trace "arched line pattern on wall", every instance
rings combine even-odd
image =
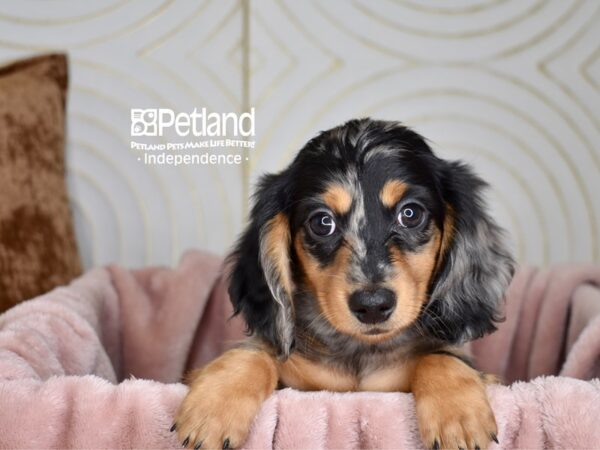
[[[566,50],[570,48],[582,38],[590,30],[593,25],[597,25],[600,14],[600,5],[595,12],[584,26],[578,29],[576,33],[560,47],[552,52],[538,64],[538,70],[560,88],[583,112],[591,121],[599,132],[600,130],[600,122],[596,116],[574,92],[569,86],[553,75],[548,66],[555,60],[559,58]],[[597,152],[591,151],[590,154],[600,171],[600,158]],[[578,71],[585,80],[581,63],[578,67]]]
[[[495,7],[502,4],[506,3],[511,0],[490,0],[478,2],[473,1],[469,6],[455,6],[451,4],[449,7],[444,8],[442,7],[430,6],[417,0],[416,1],[408,0],[401,0],[403,6],[411,8],[420,11],[434,14],[447,15],[456,15],[471,14]],[[399,0],[387,0],[394,3],[399,3]]]
[[[220,31],[231,21],[240,10],[241,5],[239,1],[236,1],[233,6],[224,16],[201,41],[195,44],[190,47],[191,50],[185,53],[185,57],[193,64],[199,67],[211,80],[232,105],[236,106],[240,104],[240,100],[236,94],[232,92],[229,88],[212,69],[209,64],[205,64],[203,60],[199,60],[194,56],[200,49],[204,47],[217,36]]]
[[[251,84],[250,81],[251,62],[250,55],[251,50],[250,43],[250,7],[249,0],[240,0],[242,8],[242,33],[240,47],[242,50],[242,59],[241,63],[242,75],[242,110],[249,111],[250,107]],[[242,165],[242,219],[244,222],[249,214],[250,192],[250,164],[246,163]],[[249,152],[244,151],[244,156],[248,158]],[[233,54],[228,55],[230,61],[233,60]]]
[[[502,52],[484,59],[484,62],[489,62],[496,58],[507,58],[523,52],[523,51],[536,45],[544,40],[564,26],[575,14],[582,6],[584,4],[580,2],[574,2],[572,7],[565,11],[558,20],[553,23],[542,32],[523,43],[512,47]]]
[[[95,145],[80,138],[73,138],[71,141],[76,148],[82,149],[93,155],[93,157],[99,160],[112,170],[123,183],[128,186],[129,190],[135,201],[135,205],[139,205],[143,225],[144,241],[146,245],[144,259],[147,263],[152,252],[152,244],[148,238],[148,224],[149,218],[139,192],[129,180],[125,173],[99,150]],[[114,202],[114,200],[102,187],[102,191],[114,212],[115,219],[119,222],[119,234],[118,238],[120,253],[119,258],[126,254],[124,247],[123,231],[124,227],[119,213],[119,209]],[[86,174],[88,181],[93,181],[95,186],[100,189],[102,185],[92,174]]]
[[[27,26],[44,27],[51,27],[63,25],[73,24],[99,18],[112,13],[128,4],[132,0],[117,0],[110,4],[97,10],[87,13],[72,17],[62,18],[52,18],[34,19],[27,17],[8,14],[4,12],[0,12],[0,21],[3,21],[11,23],[16,23]],[[93,2],[89,2],[90,6]]]
[[[206,8],[212,3],[211,0],[204,0],[194,12],[186,16],[183,20],[163,34],[150,42],[142,48],[138,50],[137,55],[143,57],[156,50],[162,46],[190,25],[203,14]]]
[[[258,109],[263,105],[265,101],[269,99],[284,80],[289,76],[298,65],[298,61],[293,54],[277,37],[256,9],[253,14],[256,21],[270,38],[272,43],[286,56],[289,62],[283,70],[281,70],[262,92],[256,94],[252,103]]]
[[[209,110],[215,110],[214,106],[208,101],[183,78],[178,74],[167,66],[149,56],[145,56],[142,60],[156,69],[161,72],[164,76],[170,80],[184,92],[191,97],[196,98],[200,105],[204,106]]]
[[[557,104],[553,100],[546,96],[538,89],[536,87],[526,83],[518,78],[502,72],[486,67],[478,67],[478,70],[509,82],[516,86],[521,88],[529,93],[542,102],[562,119],[584,144],[585,148],[592,159],[596,164],[597,169],[600,171],[600,163],[596,155],[594,146],[578,124]]]
[[[97,240],[98,233],[94,221],[90,218],[93,216],[83,201],[80,200],[73,196],[71,191],[69,194],[69,200],[72,206],[72,213],[79,212],[84,222],[84,228],[90,231],[90,246],[88,247],[91,253],[90,261],[96,261],[97,247],[99,244]],[[74,178],[78,176],[78,173],[76,169],[70,169],[69,172],[73,174]]]
[[[168,9],[176,0],[166,0],[157,7],[136,21],[117,31],[114,31],[109,34],[79,42],[60,43],[61,48],[77,49],[89,47],[104,43],[108,41],[115,40],[133,32],[143,27],[154,20]],[[53,44],[34,45],[30,44],[24,44],[17,42],[4,40],[0,40],[0,46],[21,50],[38,51],[50,51],[56,49],[57,46]]]
[[[323,6],[318,3],[313,3],[314,7],[319,11],[322,17],[343,33],[353,38],[367,47],[380,53],[386,55],[391,56],[415,63],[426,63],[435,61],[429,61],[425,58],[419,57],[390,48],[381,46],[379,43],[365,37],[350,29],[330,14]],[[509,48],[481,59],[480,62],[492,60],[495,58],[505,57],[516,54],[533,45],[541,41],[559,28],[570,19],[580,6],[580,4],[574,3],[572,7],[562,14],[554,23],[547,25],[545,29],[523,43],[509,47]],[[457,60],[453,63],[461,62]]]
[[[150,216],[147,209],[142,195],[136,187],[131,177],[127,176],[119,166],[92,143],[82,141],[80,138],[72,137],[71,142],[77,146],[93,154],[95,158],[101,160],[117,174],[128,187],[129,192],[133,195],[136,204],[140,210],[140,215],[143,225],[143,239],[146,245],[145,252],[145,262],[149,261],[153,253],[152,241],[149,235],[148,228],[150,221]],[[100,129],[104,132],[111,134],[121,140],[117,132],[108,125],[96,117],[77,112],[73,112],[71,115],[75,120],[80,120]]]
[[[589,71],[592,65],[599,61],[600,55],[600,45],[594,52],[590,54],[588,58],[585,59],[581,65],[581,73],[583,77],[589,84],[591,86],[596,90],[600,92],[600,83],[590,75]]]
[[[245,41],[241,41],[233,47],[227,52],[227,56],[234,66],[240,70],[245,74],[249,74],[250,76],[254,76],[258,72],[266,65],[266,58],[259,48],[252,48],[250,52],[252,53],[252,61],[249,61],[248,69],[244,69],[244,58],[245,53],[243,49],[245,45]]]
[[[441,141],[437,144],[442,148],[452,151],[457,154],[463,154],[466,152],[489,159],[495,164],[500,167],[516,180],[519,185],[523,187],[524,179],[515,170],[503,161],[496,157],[493,152],[481,146],[476,146],[466,142],[454,141]],[[525,235],[523,227],[517,218],[517,215],[509,200],[500,189],[493,189],[492,192],[498,201],[508,213],[510,222],[513,228],[517,233],[513,236],[516,242],[517,260],[521,261],[525,260],[526,252],[525,241],[526,243]],[[548,234],[543,221],[541,222],[544,256],[544,263],[549,261],[548,251],[549,247],[548,242]],[[526,193],[529,200],[532,201],[531,196],[532,192]],[[419,123],[412,122],[417,128]],[[539,221],[539,215],[537,214]]]
[[[97,183],[95,179],[81,168],[74,167],[69,170],[75,177],[84,181],[96,191],[113,210],[112,216],[117,224],[117,234],[116,238],[117,242],[117,248],[119,253],[116,260],[120,260],[123,256],[123,250],[122,233],[123,225],[119,216],[118,212],[114,210],[114,206],[110,200],[110,197],[107,192],[103,189],[101,185]],[[99,243],[97,239],[92,242],[93,254],[99,254],[98,247]]]
[[[280,1],[277,4],[277,5],[281,11],[294,26],[305,38],[308,41],[316,48],[317,48],[331,59],[336,60],[341,62],[340,58],[326,46],[315,37],[292,12],[284,2]]]
[[[547,0],[536,0],[536,2],[527,7],[524,11],[506,21],[485,28],[480,30],[470,32],[452,33],[424,30],[395,22],[371,9],[359,2],[353,0],[352,5],[359,11],[383,25],[398,31],[404,32],[421,37],[443,39],[467,39],[479,37],[504,31],[530,18],[535,14],[539,13],[547,4]]]

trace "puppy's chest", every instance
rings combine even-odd
[[[385,391],[406,392],[410,391],[410,381],[413,365],[410,361],[392,362],[376,368],[367,366],[355,373],[335,365],[310,360],[298,354],[292,354],[289,359],[279,365],[279,375],[280,381],[284,386],[302,390],[325,390],[341,392],[356,391]]]

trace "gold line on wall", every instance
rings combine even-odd
[[[575,121],[561,108],[548,97],[545,96],[536,88],[515,77],[502,72],[497,71],[488,67],[479,67],[479,70],[498,77],[507,81],[527,91],[556,113],[568,124],[571,129],[584,143],[591,157],[596,163],[597,168],[600,172],[600,165],[595,154],[595,147],[579,127]]]
[[[538,0],[536,3],[515,17],[510,18],[510,20],[479,30],[459,33],[439,32],[422,30],[393,22],[390,19],[375,12],[357,1],[353,1],[353,6],[365,15],[386,26],[395,30],[422,37],[442,39],[467,39],[479,37],[504,31],[514,26],[523,21],[527,20],[542,9],[549,3],[545,0]]]
[[[8,41],[4,40],[0,40],[0,46],[4,46],[10,48],[34,51],[38,50],[43,51],[84,48],[107,42],[123,36],[132,32],[146,25],[160,15],[173,4],[176,0],[167,0],[146,15],[135,22],[126,26],[126,27],[116,31],[112,31],[110,34],[89,39],[82,42],[70,42],[57,44],[41,45],[24,44],[17,42]]]
[[[211,2],[210,0],[205,0],[193,13],[185,17],[185,19],[170,29],[164,34],[137,51],[137,56],[145,56],[163,45],[174,36],[181,32],[203,13],[206,8]]]
[[[375,42],[351,30],[331,16],[328,11],[317,2],[313,4],[315,8],[319,10],[322,16],[336,28],[360,42],[364,45],[380,53],[409,61],[415,63],[432,63],[441,64],[436,61],[429,61],[420,57],[416,57],[397,50],[382,46]],[[551,33],[562,26],[573,14],[578,8],[579,4],[575,3],[572,7],[553,23],[544,30],[523,43],[481,58],[479,62],[486,62],[491,61],[497,58],[510,56],[520,52],[545,38]],[[440,63],[447,65],[456,65],[465,64],[466,61],[456,60],[456,61]]]
[[[242,112],[250,111],[250,7],[249,0],[240,0],[242,7],[242,85]],[[250,160],[253,156],[253,150],[243,149],[243,153],[244,160],[241,166],[242,172],[242,183],[243,193],[242,206],[243,220],[245,221],[249,214],[250,188]]]
[[[34,19],[18,16],[11,15],[0,12],[0,20],[11,23],[16,23],[27,26],[40,26],[44,27],[49,26],[56,26],[72,24],[98,18],[121,8],[132,0],[117,0],[114,4],[109,5],[104,8],[78,16],[66,18],[48,19]]]
[[[401,4],[406,7],[423,12],[445,15],[459,15],[479,12],[499,5],[507,2],[509,0],[493,0],[478,4],[460,7],[452,6],[449,8],[445,8],[429,6],[425,4],[406,0],[395,0],[394,3]]]
[[[76,176],[84,180],[92,187],[93,187],[109,206],[113,212],[113,216],[117,225],[116,236],[117,237],[111,236],[111,240],[117,239],[118,243],[117,247],[119,252],[118,259],[119,261],[123,255],[123,244],[122,233],[123,225],[119,216],[113,205],[110,201],[110,197],[100,184],[95,181],[90,175],[81,168],[72,167],[68,170]],[[93,241],[94,248],[98,245],[98,241]],[[79,146],[80,144],[72,141],[75,146]],[[98,253],[95,249],[94,253]]]
[[[257,23],[261,26],[269,37],[271,41],[281,52],[285,54],[289,62],[287,66],[281,71],[276,76],[261,93],[257,93],[255,100],[251,103],[258,109],[267,100],[268,100],[276,89],[282,82],[297,66],[297,60],[287,47],[279,40],[275,34],[269,27],[265,21],[258,12],[256,9],[253,14]]]
[[[385,47],[380,46],[379,44],[368,39],[355,32],[350,30],[345,26],[340,24],[317,2],[313,3],[313,5],[320,13],[324,18],[336,28],[344,33],[360,42],[367,47],[382,54],[410,62],[415,63],[420,62],[420,59],[414,57],[414,56]]]
[[[110,160],[92,143],[76,138],[72,138],[71,140],[75,146],[84,149],[98,159],[102,161],[118,175],[129,188],[130,193],[131,193],[136,204],[140,209],[142,217],[142,222],[144,226],[144,242],[146,245],[146,262],[149,261],[153,251],[152,241],[149,234],[149,217],[148,212],[141,198],[139,191],[128,181],[128,177]],[[125,230],[118,212],[118,207],[114,204],[111,197],[106,192],[107,201],[115,212],[119,226]],[[121,256],[125,254],[122,232],[119,229],[119,243],[121,250]],[[100,190],[100,183],[97,183],[94,178],[94,183]],[[91,181],[93,176],[89,175]],[[78,119],[82,120],[81,115]]]
[[[566,23],[581,6],[581,3],[573,3],[573,6],[564,13],[552,24],[543,31],[523,43],[491,56],[487,57],[482,61],[489,62],[496,58],[506,58],[517,54],[528,48],[532,47],[554,33]]]
[[[538,70],[560,88],[583,112],[593,123],[596,129],[600,131],[600,123],[590,109],[579,98],[568,85],[564,84],[561,80],[554,76],[548,67],[551,62],[559,58],[565,51],[573,46],[577,42],[591,29],[592,25],[597,25],[600,14],[600,8],[598,8],[587,23],[582,27],[578,28],[576,33],[560,47],[552,52],[545,58],[538,63]],[[600,168],[600,161],[596,153],[592,152],[591,154],[598,168]],[[581,65],[578,68],[578,73],[583,76]]]
[[[517,261],[525,261],[526,250],[525,243],[527,240],[523,231],[523,228],[517,218],[517,214],[513,208],[510,201],[503,193],[501,189],[492,189],[492,193],[497,197],[498,202],[502,204],[504,208],[508,212],[510,223],[511,221],[513,227],[517,232],[515,238],[517,246]],[[497,158],[494,153],[479,146],[472,145],[471,143],[463,142],[439,141],[439,148],[451,149],[457,152],[469,152],[478,156],[483,152],[486,159],[489,155],[493,155],[494,162]],[[510,168],[510,175],[513,176],[513,169]],[[501,165],[509,166],[505,163],[501,161]]]
[[[600,83],[589,74],[589,70],[591,66],[597,61],[600,56],[600,45],[589,57],[584,60],[581,66],[581,71],[582,75],[587,82],[596,90],[600,91]]]
[[[88,209],[85,202],[71,196],[73,192],[69,192],[69,201],[73,206],[72,210],[76,209],[80,211],[83,218],[88,227],[90,235],[89,248],[91,252],[91,260],[96,261],[95,257],[94,255],[98,253],[96,248],[98,244],[96,238],[97,234],[95,221],[91,220],[92,215]],[[78,170],[71,167],[69,169],[69,178],[76,180],[78,172]],[[66,147],[71,147],[74,145],[69,141]],[[67,184],[77,183],[77,181],[69,182]]]
[[[239,0],[234,3],[232,7],[211,30],[207,36],[200,42],[192,45],[191,50],[185,53],[185,55],[191,62],[199,67],[211,80],[216,86],[235,107],[239,106],[240,100],[236,94],[232,92],[229,88],[215,72],[211,69],[210,65],[205,64],[203,59],[197,60],[195,54],[200,49],[205,46],[221,32],[228,22],[232,20],[240,9],[240,4]]]

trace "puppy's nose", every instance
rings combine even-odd
[[[380,288],[373,291],[365,290],[356,291],[350,296],[349,303],[349,307],[352,312],[361,322],[369,324],[379,323],[388,319],[396,307],[396,298],[394,292],[388,289]]]

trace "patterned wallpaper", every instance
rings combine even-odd
[[[428,137],[440,156],[468,160],[491,185],[489,196],[495,217],[510,231],[519,261],[542,265],[562,261],[600,261],[600,2],[593,0],[135,0],[124,1],[36,0],[0,1],[0,61],[50,50],[66,50],[70,53],[72,79],[69,108],[68,180],[81,250],[87,267],[114,261],[133,266],[156,263],[173,264],[188,247],[200,247],[224,253],[242,226],[252,185],[259,174],[282,168],[307,139],[318,131],[360,115],[403,121]],[[249,152],[249,162],[240,166],[145,166],[129,149],[129,108],[158,107],[188,110],[196,106],[219,112],[256,108],[257,148]]]

